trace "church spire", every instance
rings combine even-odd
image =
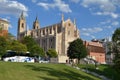
[[[33,23],[33,29],[39,29],[40,27],[37,15],[36,18],[34,22]]]
[[[74,24],[76,27],[76,19],[74,19]]]
[[[62,21],[64,21],[64,14],[62,14]]]
[[[77,29],[76,20],[75,18],[73,23],[77,31]]]
[[[22,19],[26,19],[24,17],[24,12],[22,11],[20,18]]]
[[[38,22],[38,16],[36,16],[35,22]]]

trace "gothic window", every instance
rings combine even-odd
[[[46,29],[47,35],[48,33],[48,29]]]
[[[24,23],[22,23],[22,28],[24,28]]]
[[[45,30],[43,30],[43,35],[45,35]]]
[[[39,34],[41,35],[41,30],[39,30]]]
[[[37,30],[37,35],[38,37],[39,33]]]
[[[70,22],[68,25],[69,26],[71,26]]]
[[[52,34],[52,29],[50,27],[50,34]]]
[[[53,28],[54,32],[56,30],[54,26]]]
[[[52,43],[52,38],[51,41]]]
[[[59,33],[61,32],[61,27],[62,26],[58,25],[57,30],[58,34]]]

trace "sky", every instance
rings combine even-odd
[[[81,39],[91,41],[89,40],[96,39],[101,39],[111,37],[115,30],[115,29],[120,27],[120,0],[0,0],[0,18],[9,21],[10,25],[9,26],[9,32],[16,36],[17,34],[17,27],[18,19],[23,10],[26,20],[28,29],[32,29],[33,22],[37,16],[41,27],[43,27],[57,23],[61,21],[61,14],[65,14],[64,15],[66,21],[69,17],[72,21],[75,19],[76,19],[76,25],[80,32],[80,35]]]

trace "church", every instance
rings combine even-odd
[[[71,19],[64,20],[64,16],[63,14],[60,22],[47,26],[43,27],[40,26],[37,16],[36,18],[34,22],[33,21],[33,26],[31,30],[27,30],[25,15],[24,17],[23,12],[19,18],[18,23],[17,39],[20,40],[25,36],[30,36],[34,38],[35,40],[39,45],[40,46],[44,49],[45,52],[51,48],[56,50],[58,54],[57,62],[60,63],[65,63],[66,61],[67,60],[68,60],[67,54],[67,50],[70,42],[74,41],[75,39],[79,38],[79,30],[77,29],[76,22],[74,19],[73,23]]]

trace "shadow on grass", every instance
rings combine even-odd
[[[105,68],[102,73],[103,74],[109,78],[113,80],[120,80],[120,74],[116,71],[113,66],[110,66]],[[106,66],[108,66],[107,64]],[[105,65],[104,65],[105,66]]]
[[[48,80],[56,80],[54,79],[61,80],[83,80],[81,79],[88,80],[94,80],[94,79],[88,76],[86,76],[83,74],[76,72],[72,70],[69,70],[72,68],[66,69],[68,68],[64,68],[61,70],[48,67],[39,66],[29,65],[25,65],[25,67],[26,67],[33,70],[38,72],[39,71],[40,71],[47,74],[47,76],[41,76],[43,75],[37,76],[37,77],[41,79]]]
[[[109,65],[105,65],[97,66],[103,68],[102,71],[99,67],[99,69],[95,69],[95,67],[90,65],[88,65],[87,68],[88,70],[96,73],[100,75],[103,75],[112,80],[120,80],[120,74],[117,73],[117,71],[115,71],[114,67]],[[85,69],[86,69],[86,67],[82,67]]]

